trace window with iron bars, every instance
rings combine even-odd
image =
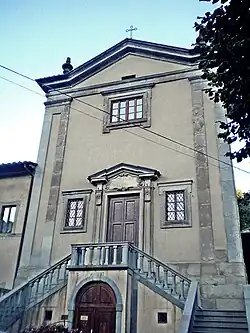
[[[85,202],[84,198],[78,198],[74,199],[68,199],[66,213],[65,224],[65,228],[82,228],[84,223],[85,209]]]
[[[185,203],[185,192],[183,191],[172,191],[170,192],[166,192],[165,205],[166,203],[165,215],[166,213],[165,220],[167,222],[182,222],[186,220]]]

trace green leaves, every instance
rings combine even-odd
[[[237,194],[237,198],[239,210],[240,220],[240,226],[241,230],[244,230],[250,228],[250,192],[244,193],[240,193],[238,192]]]
[[[202,18],[198,18],[199,22],[195,22],[194,27],[198,34],[195,45],[195,51],[200,54],[200,62],[199,67],[203,72],[202,77],[208,81],[208,88],[206,92],[211,100],[215,102],[220,102],[225,109],[229,122],[220,125],[222,132],[220,135],[224,140],[230,144],[238,139],[243,144],[243,148],[238,151],[228,152],[228,157],[235,158],[239,161],[250,156],[250,58],[249,54],[250,46],[250,0],[209,0],[211,3],[220,5],[212,12],[206,12]]]

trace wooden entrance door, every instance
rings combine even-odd
[[[82,331],[82,333],[115,333],[116,300],[115,295],[113,291],[107,284],[103,283],[95,283],[81,289],[78,294],[76,298],[75,317],[74,323],[74,327]]]
[[[125,196],[121,197],[115,197],[110,199],[109,206],[109,211],[108,230],[107,241],[112,242],[129,241],[133,243],[138,247],[138,237],[139,215],[139,196]]]

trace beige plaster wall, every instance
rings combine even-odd
[[[142,332],[149,333],[153,332],[158,333],[164,333],[168,332],[171,333],[178,332],[178,330],[182,314],[182,310],[177,307],[160,296],[156,294],[148,288],[141,284],[138,284],[138,307],[137,330],[138,332]],[[167,312],[167,324],[158,323],[158,312]]]
[[[119,61],[111,65],[107,68],[77,85],[73,88],[78,88],[85,87],[97,84],[121,80],[122,77],[129,75],[136,75],[136,77],[147,75],[174,71],[187,68],[188,66],[178,64],[173,62],[165,61],[161,61],[154,59],[133,55],[132,54],[125,57]]]
[[[191,198],[192,208],[192,228],[184,228],[160,229],[158,190],[154,190],[154,211],[153,232],[154,236],[153,247],[153,252],[156,257],[165,262],[200,262],[199,226],[196,181],[196,170],[194,152],[171,142],[155,136],[138,127],[130,128],[125,131],[121,129],[102,134],[103,113],[94,108],[73,100],[71,107],[64,160],[60,189],[59,203],[53,241],[52,256],[52,262],[55,262],[70,252],[70,244],[75,243],[91,242],[93,234],[94,214],[94,194],[92,194],[89,209],[86,233],[61,233],[63,221],[62,191],[82,189],[94,189],[87,179],[90,174],[122,162],[158,169],[162,175],[157,182],[189,180],[193,181]],[[190,84],[188,79],[156,84],[152,90],[151,130],[177,141],[193,147],[192,101]],[[47,205],[60,116],[56,115],[53,120],[50,143],[39,210],[37,227],[33,249],[33,254],[39,256],[40,252]],[[225,238],[219,180],[219,169],[215,161],[209,160],[210,184],[212,199],[213,224],[215,237],[215,245],[217,249],[225,249]],[[208,150],[211,155],[216,156],[216,144],[215,125],[212,104],[205,99],[205,111],[206,129],[208,140]],[[99,94],[80,98],[85,102],[89,103],[103,110],[104,97]],[[86,116],[81,111],[89,114],[99,119],[94,119]],[[138,137],[132,134],[137,134],[145,138]],[[111,69],[107,69],[108,73],[112,73]]]
[[[93,188],[86,178],[92,173],[122,162],[158,169],[162,175],[158,182],[186,180],[193,180],[192,205],[192,228],[183,229],[179,228],[168,230],[160,229],[158,193],[156,189],[154,196],[155,205],[154,214],[154,255],[164,261],[199,261],[198,216],[197,212],[196,175],[193,153],[172,143],[154,136],[139,128],[131,128],[127,130],[156,142],[156,143],[140,138],[120,129],[102,135],[102,120],[103,114],[99,111],[73,100],[70,116],[61,184],[61,191]],[[152,125],[150,129],[178,141],[193,147],[192,111],[190,87],[188,79],[169,83],[158,84],[152,90]],[[54,261],[69,253],[70,243],[90,242],[92,238],[93,215],[94,195],[92,195],[89,210],[87,234],[61,234],[62,222],[62,197],[60,197],[53,244],[52,257]],[[100,108],[103,108],[103,96],[99,95],[84,97],[83,100]],[[88,117],[73,108],[81,110],[99,118],[100,121]],[[166,251],[161,251],[163,245]],[[190,250],[186,251],[187,246]]]
[[[60,290],[46,299],[37,306],[32,308],[26,312],[22,324],[23,328],[34,327],[39,327],[43,325],[50,325],[55,323],[58,325],[63,325],[63,321],[61,321],[61,316],[64,315],[67,308],[66,301],[67,288],[65,287]],[[45,321],[45,310],[52,310],[52,319],[49,321]]]
[[[200,231],[198,209],[195,152],[167,140],[158,137],[138,127],[115,130],[102,134],[104,112],[73,99],[71,106],[59,194],[56,221],[55,225],[52,229],[53,238],[52,243],[51,264],[69,254],[72,243],[87,243],[92,241],[93,235],[95,196],[92,192],[88,214],[87,231],[83,233],[62,233],[63,211],[62,192],[81,189],[95,189],[86,178],[91,174],[122,162],[153,168],[161,171],[161,176],[154,185],[152,222],[153,246],[153,255],[164,262],[175,263],[200,263]],[[193,120],[191,87],[188,78],[164,83],[158,83],[152,88],[151,123],[150,129],[167,137],[194,148]],[[157,188],[157,183],[176,182],[185,180],[192,181],[191,206],[192,226],[187,228],[160,229],[160,223],[159,194]],[[43,182],[36,229],[32,252],[33,258],[39,259],[44,238],[49,194],[55,157],[60,118],[59,114],[53,116],[53,120]],[[91,78],[86,84],[91,84],[116,80],[135,71],[139,75],[143,75],[171,70],[180,69],[181,65],[153,60],[130,55]],[[209,159],[209,179],[212,207],[212,219],[215,249],[225,251],[226,243],[219,178],[219,171],[217,162]],[[208,153],[217,157],[215,118],[213,112],[213,106],[204,95],[204,106]],[[77,98],[100,109],[104,109],[104,96],[99,94]]]
[[[31,180],[29,176],[23,176],[25,177],[20,177],[0,179],[0,214],[3,205],[15,204],[17,207],[13,230],[11,234],[0,234],[0,286],[7,289],[11,289],[12,287],[15,270],[17,262],[17,258],[20,244],[21,236],[23,229],[23,225],[27,202],[28,192],[29,192],[30,180]]]

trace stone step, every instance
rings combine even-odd
[[[244,311],[226,310],[205,310],[199,309],[201,310],[196,310],[196,311],[195,315],[199,315],[217,317],[245,317],[246,319],[246,312]]]
[[[229,328],[223,329],[207,328],[204,328],[200,329],[194,329],[193,328],[192,333],[211,333],[209,332],[218,333],[247,333],[248,331],[248,329],[233,329]]]
[[[243,323],[219,322],[208,322],[210,323],[204,322],[196,322],[195,320],[193,327],[193,328],[198,329],[200,329],[207,328],[215,330],[213,329],[247,329],[248,327],[247,323]]]
[[[232,316],[231,317],[227,316],[220,317],[208,316],[203,316],[202,314],[200,315],[196,315],[195,318],[195,322],[224,322],[241,323],[247,323],[247,320],[245,316],[240,317],[236,317]]]

